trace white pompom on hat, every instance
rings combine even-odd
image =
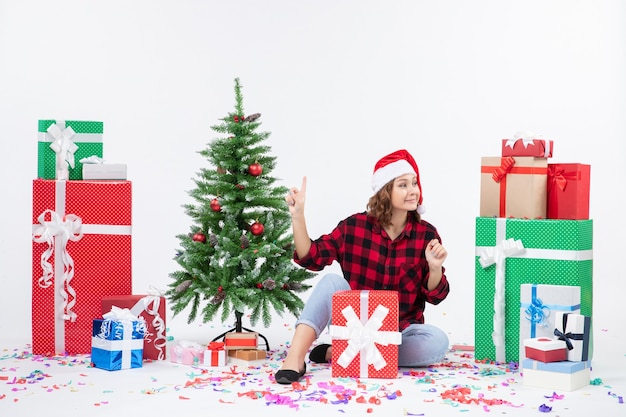
[[[421,215],[424,211],[422,205],[423,198],[418,167],[413,157],[408,151],[402,149],[391,153],[381,158],[375,165],[371,183],[374,193],[377,193],[384,185],[398,177],[407,174],[415,174],[418,187],[420,191],[420,197],[418,203],[418,211]]]

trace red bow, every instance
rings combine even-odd
[[[563,191],[565,190],[567,184],[567,180],[564,174],[564,169],[559,167],[560,168],[556,168],[550,165],[548,173],[548,178],[554,183]]]
[[[514,157],[505,157],[501,159],[501,165],[493,171],[492,176],[493,180],[498,183],[509,173],[515,163]]]
[[[224,350],[225,343],[223,342],[218,342],[212,341],[214,342],[210,342],[208,346],[208,350]]]

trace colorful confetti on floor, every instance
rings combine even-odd
[[[242,411],[254,407],[255,415],[293,412],[300,415],[326,413],[350,413],[407,416],[439,416],[443,414],[482,415],[486,413],[510,416],[543,413],[559,416],[589,415],[597,406],[607,415],[626,415],[623,397],[626,393],[626,357],[621,353],[621,369],[610,366],[594,367],[589,386],[572,392],[557,392],[547,389],[527,387],[515,363],[500,364],[475,361],[472,351],[460,346],[450,351],[445,360],[428,368],[400,370],[397,379],[384,380],[378,379],[332,378],[330,365],[308,363],[308,371],[302,380],[289,386],[276,384],[272,376],[281,365],[288,343],[269,351],[267,360],[248,362],[230,359],[225,367],[205,367],[176,364],[169,361],[144,362],[143,368],[118,371],[107,371],[91,367],[89,356],[44,357],[31,354],[29,348],[0,351],[0,416],[31,416],[46,410],[45,416],[95,416],[135,410],[145,412],[176,411],[177,415],[193,414],[218,406],[223,410]]]

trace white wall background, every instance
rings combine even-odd
[[[105,124],[105,160],[126,163],[134,188],[133,253],[134,293],[144,293],[150,285],[165,288],[176,265],[172,259],[177,246],[176,233],[186,233],[191,222],[181,210],[196,171],[206,163],[196,152],[215,136],[209,128],[234,107],[233,79],[241,77],[246,113],[262,112],[262,130],[272,132],[268,143],[278,160],[273,174],[286,186],[299,185],[302,175],[308,175],[307,213],[312,237],[330,230],[341,218],[366,207],[372,166],[379,157],[398,148],[409,148],[420,165],[427,220],[437,225],[450,254],[446,265],[453,292],[443,304],[426,310],[427,320],[450,331],[454,342],[473,342],[474,272],[474,218],[478,215],[480,156],[499,156],[501,139],[525,129],[555,140],[554,162],[578,162],[592,164],[590,216],[594,219],[595,323],[608,330],[624,326],[615,314],[624,298],[623,258],[626,104],[626,3],[618,0],[500,1],[286,1],[137,0],[133,1],[0,0],[0,129],[3,141],[0,189],[3,225],[0,235],[0,339],[12,336],[24,343],[30,341],[31,184],[36,175],[36,120],[44,118],[102,120]],[[275,321],[279,325],[293,321],[292,316]],[[184,316],[176,330],[184,329]],[[106,247],[99,255],[106,259]]]

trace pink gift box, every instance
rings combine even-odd
[[[199,366],[204,363],[204,352],[206,351],[206,347],[194,342],[184,341],[180,341],[170,347],[169,356],[171,362],[176,363]]]

